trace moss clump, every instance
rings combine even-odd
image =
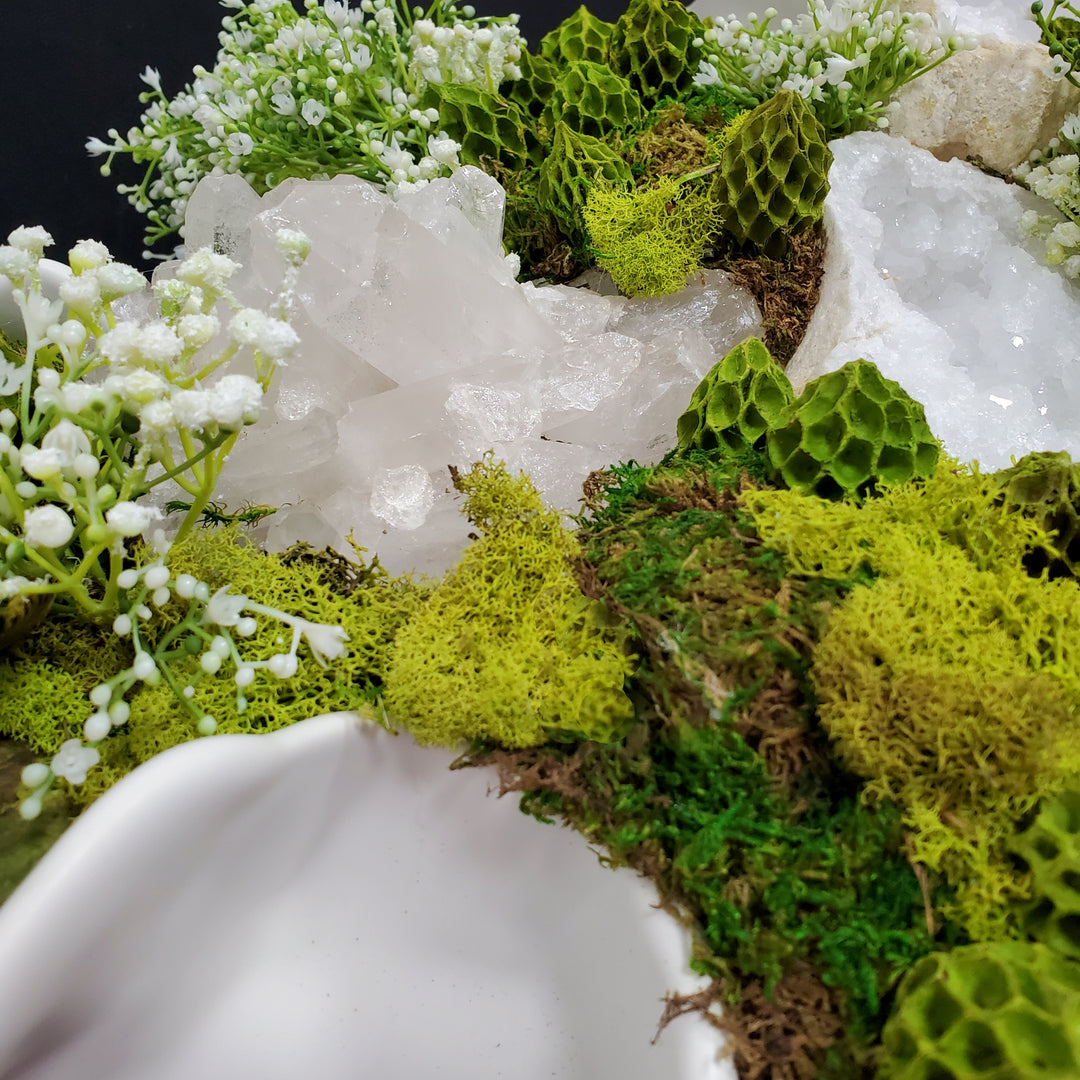
[[[626,12],[615,23],[608,51],[608,60],[613,70],[628,80],[648,107],[667,97],[678,97],[691,89],[703,49],[697,43],[705,30],[701,20],[677,0],[631,0]]]
[[[715,182],[716,198],[724,209],[724,227],[739,243],[750,243],[772,258],[783,256],[788,247],[787,234],[807,228],[822,216],[831,156],[822,127],[805,101],[793,91],[783,91],[748,113],[722,151],[722,166]]]
[[[922,483],[891,487],[861,508],[789,492],[749,491],[746,502],[761,537],[804,573],[838,577],[861,568],[878,578],[871,587],[855,590],[833,614],[815,653],[812,673],[821,721],[835,741],[837,755],[865,780],[865,797],[896,801],[910,830],[912,858],[945,875],[957,892],[950,912],[976,940],[1017,933],[1008,904],[1028,895],[1028,880],[1008,859],[1006,847],[1016,827],[1042,797],[1065,789],[1080,769],[1080,660],[1070,644],[1080,632],[1080,596],[1073,582],[1030,578],[1023,566],[1024,553],[1046,537],[1034,522],[997,505],[995,479],[954,467]]]
[[[930,949],[923,892],[904,852],[901,819],[893,808],[860,806],[851,783],[827,763],[806,692],[810,651],[847,583],[792,579],[783,559],[759,544],[737,498],[740,488],[766,472],[760,454],[745,450],[716,460],[696,451],[649,470],[626,464],[609,476],[582,528],[585,556],[578,571],[584,588],[635,629],[642,661],[630,685],[639,721],[621,742],[491,752],[476,759],[497,763],[504,788],[526,792],[523,808],[545,818],[560,813],[593,842],[604,845],[613,863],[632,866],[656,881],[665,906],[683,917],[695,931],[695,968],[712,975],[735,1035],[736,1063],[748,1069],[762,1058],[761,1031],[770,1031],[773,1075],[855,1076],[883,1021],[884,995],[901,970]],[[782,1020],[762,1022],[760,1012],[778,998],[787,1003]]]
[[[926,423],[923,407],[912,399],[898,383],[884,378],[872,363],[860,359],[810,382],[791,408],[788,418],[769,430],[766,443],[769,458],[780,480],[790,489],[831,498],[845,498],[857,501],[876,491],[880,483],[897,484],[932,475],[941,449]]]
[[[1034,821],[1009,843],[1011,853],[1020,857],[1031,872],[1031,900],[1021,907],[1020,925],[1025,933],[1065,956],[1080,960],[1080,792],[1075,789],[1061,792],[1044,800]]]
[[[466,496],[464,511],[482,534],[397,636],[391,654],[385,701],[392,718],[407,728],[419,742],[452,745],[463,739],[483,738],[508,747],[533,746],[551,737],[608,740],[621,733],[632,714],[622,685],[634,666],[618,630],[611,627],[602,606],[583,597],[571,572],[570,560],[578,554],[576,540],[561,524],[559,512],[547,509],[526,477],[512,478],[503,467],[488,460],[458,478],[457,486]]]
[[[749,338],[732,349],[705,377],[695,390],[688,407],[677,422],[678,447],[680,451],[695,449],[705,451],[736,451],[750,449],[764,450],[766,432],[786,418],[795,399],[790,383],[759,338]]]
[[[598,183],[589,188],[583,213],[584,223],[599,266],[607,270],[618,287],[628,296],[662,296],[677,292],[700,266],[705,247],[719,220],[717,207],[703,188],[662,176],[652,182],[632,190],[618,190],[609,185]]]
[[[425,591],[406,579],[391,579],[376,566],[355,567],[354,587],[346,598],[333,587],[323,562],[286,555],[265,555],[247,544],[236,529],[199,530],[169,549],[173,573],[191,573],[215,589],[223,585],[258,602],[318,622],[342,625],[350,638],[348,655],[324,668],[308,659],[291,679],[280,680],[263,670],[245,691],[246,707],[238,712],[236,687],[229,679],[197,678],[198,658],[175,659],[170,667],[178,680],[191,679],[196,704],[216,718],[218,733],[257,733],[271,731],[324,712],[370,706],[378,700],[385,681],[390,643],[399,627],[419,605]],[[63,741],[79,734],[92,709],[87,692],[130,664],[130,643],[87,622],[48,621],[26,646],[32,656],[0,662],[0,734],[15,738],[47,758],[56,752]],[[193,719],[167,687],[142,685],[127,697],[131,714],[126,724],[98,747],[103,759],[82,785],[69,787],[71,797],[81,804],[90,802],[129,771],[164,750],[197,737]],[[243,652],[250,660],[263,660],[280,651],[281,624],[262,619],[257,634],[244,640]],[[141,629],[144,642],[150,648],[172,626],[173,604]]]
[[[883,1054],[876,1080],[966,1080],[975,1076],[995,1080],[1070,1080],[1080,1074],[1080,966],[1069,963],[1042,945],[1014,942],[968,945],[922,959],[902,980],[892,1015],[885,1028]]]

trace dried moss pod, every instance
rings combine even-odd
[[[558,64],[583,60],[606,64],[610,42],[616,26],[599,18],[582,5],[558,26],[543,37],[540,44],[540,55]]]
[[[827,175],[832,159],[823,128],[805,101],[794,91],[782,91],[749,113],[723,150],[720,169],[714,186],[717,199],[724,208],[724,228],[740,242],[755,244],[766,255],[777,258],[787,252],[789,233],[801,231],[820,218],[828,188]]]
[[[923,958],[901,981],[893,1011],[883,1031],[883,1052],[876,1080],[967,1080],[976,1076],[988,1080],[1074,1080],[1080,1073],[1080,968],[1041,945],[1008,940],[965,946]]]
[[[560,73],[559,67],[550,60],[541,55],[536,55],[523,51],[518,63],[522,73],[522,77],[503,85],[507,87],[505,95],[510,102],[517,105],[524,115],[535,122],[539,121],[554,92]]]
[[[941,449],[926,423],[923,407],[906,393],[898,383],[884,378],[873,363],[860,359],[809,383],[793,406],[786,423],[767,432],[766,447],[771,465],[787,488],[827,498],[845,498],[857,501],[872,493],[878,481],[900,483],[932,475]]]
[[[540,169],[538,195],[541,204],[557,216],[569,233],[575,236],[583,235],[582,216],[589,185],[601,178],[618,188],[629,186],[632,181],[631,168],[613,149],[600,139],[574,131],[566,122],[558,122],[555,127],[551,150]]]
[[[471,86],[459,85],[446,85],[424,98],[423,107],[437,107],[440,117],[440,129],[462,145],[459,158],[462,163],[490,169],[491,162],[496,160],[511,169],[523,168],[530,157],[526,131],[531,125],[518,106],[502,97]]]
[[[701,20],[677,0],[631,0],[628,9],[615,23],[608,54],[611,69],[626,78],[640,95],[647,108],[666,97],[677,97],[691,89],[702,53],[701,46],[693,44],[705,32]]]
[[[767,429],[786,418],[795,398],[790,382],[759,338],[749,338],[735,347],[709,371],[692,395],[689,406],[677,422],[678,450],[737,451],[749,447],[761,449]]]
[[[1032,901],[1024,908],[1020,923],[1027,934],[1065,956],[1080,960],[1080,791],[1067,791],[1044,800],[1035,821],[1012,841],[1009,848],[1028,865],[1032,874]]]
[[[1080,465],[1074,464],[1068,452],[1035,452],[1027,455],[1010,467],[995,474],[994,478],[1000,486],[999,502],[1007,509],[1031,518],[1048,533],[1053,534],[1053,542],[1048,548],[1039,547],[1025,558],[1025,565],[1030,572],[1036,575],[1046,572],[1051,579],[1067,576],[1077,577],[1080,570]]]
[[[615,74],[603,64],[589,61],[576,61],[567,65],[561,73],[542,115],[542,125],[551,132],[559,121],[564,121],[577,132],[603,139],[612,133],[642,123],[645,114],[639,98],[627,80]]]

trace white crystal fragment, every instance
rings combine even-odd
[[[819,303],[804,340],[786,371],[798,391],[811,379],[861,357],[871,361],[925,406],[928,424],[952,455],[996,469],[1033,450],[1066,450],[1080,458],[1080,368],[1076,359],[1080,336],[1080,292],[1041,261],[1039,243],[1020,236],[1020,213],[1029,208],[1052,214],[1052,207],[1018,185],[1008,184],[957,160],[944,162],[902,140],[880,133],[859,133],[831,143],[834,158],[825,205],[826,263]]]
[[[246,263],[234,283],[243,303],[266,304],[277,290],[281,268],[273,237],[280,227],[300,229],[312,240],[312,254],[298,277],[292,321],[302,346],[276,377],[260,424],[245,429],[224,470],[217,497],[231,506],[250,501],[281,507],[263,526],[262,540],[278,549],[299,540],[345,549],[349,532],[391,572],[440,573],[466,546],[471,526],[460,514],[447,466],[466,469],[491,450],[514,471],[526,471],[551,506],[574,512],[588,473],[630,458],[652,463],[675,445],[675,422],[702,377],[736,343],[761,330],[754,298],[719,272],[704,272],[673,297],[638,301],[578,288],[517,283],[500,243],[505,196],[496,181],[469,166],[395,200],[355,177],[286,182],[258,200],[239,176],[214,177],[200,183],[189,202],[186,239],[191,246],[217,242]]]

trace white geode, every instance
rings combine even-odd
[[[675,445],[675,423],[703,375],[735,344],[761,329],[754,299],[720,272],[703,273],[674,297],[637,301],[568,287],[519,284],[501,246],[504,195],[496,180],[469,166],[394,201],[364,181],[343,175],[329,181],[289,181],[259,199],[239,176],[210,177],[200,184],[188,205],[185,241],[191,249],[209,243],[246,264],[235,291],[251,305],[272,295],[281,269],[273,238],[280,227],[300,229],[312,239],[312,253],[299,278],[294,326],[302,338],[301,350],[278,375],[261,422],[245,431],[223,474],[215,497],[233,507],[250,501],[278,505],[266,538],[273,548],[300,540],[342,548],[349,531],[392,572],[444,570],[466,544],[470,526],[458,512],[447,466],[465,468],[491,450],[511,468],[527,471],[551,506],[574,511],[589,472],[632,458],[650,464]]]
[[[859,133],[835,142],[824,216],[828,239],[820,300],[805,339],[787,370],[798,390],[809,380],[862,356],[924,404],[929,425],[951,454],[996,469],[1033,450],[1066,450],[1080,458],[1080,293],[1038,259],[1039,244],[1021,237],[1018,221],[1025,208],[1053,213],[1051,206],[1018,185],[1008,184],[957,160],[944,162],[902,140],[880,133]]]

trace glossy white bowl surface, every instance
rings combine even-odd
[[[449,753],[418,747],[350,714],[334,714],[267,736],[222,736],[173,749],[136,770],[80,817],[0,911],[0,1080],[175,1080],[336,1078],[482,1080],[727,1080],[735,1076],[714,1030],[696,1016],[677,1019],[652,1046],[665,991],[694,988],[683,930],[654,906],[655,891],[631,872],[605,870],[580,835],[539,823],[518,812],[516,798],[495,799],[489,770],[448,771]]]

